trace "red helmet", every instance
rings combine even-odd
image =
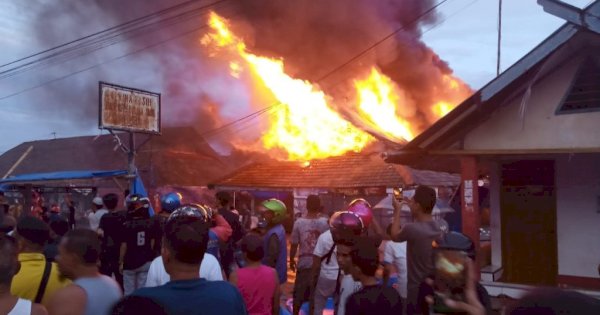
[[[343,238],[352,237],[361,235],[365,231],[365,227],[361,218],[357,214],[347,211],[338,211],[333,214],[330,219],[330,226],[332,235],[335,241],[336,239]]]
[[[351,212],[357,215],[362,221],[366,230],[369,226],[373,219],[373,213],[371,205],[364,199],[360,198],[352,201],[347,208],[346,211]]]

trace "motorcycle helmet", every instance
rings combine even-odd
[[[262,202],[262,207],[264,207],[266,211],[269,211],[273,213],[273,217],[272,222],[274,224],[278,224],[280,223],[286,218],[287,214],[287,208],[283,202],[277,199],[272,198]]]
[[[166,194],[161,197],[161,210],[167,213],[172,213],[173,211],[181,206],[182,196],[180,193],[175,192],[171,192]]]
[[[347,208],[346,211],[354,213],[360,217],[363,223],[364,229],[368,229],[373,219],[373,213],[371,205],[364,199],[360,198],[361,199],[356,199],[351,202],[350,203]]]
[[[174,210],[169,217],[167,221],[170,221],[177,217],[183,217],[187,216],[200,218],[203,222],[207,223],[211,222],[212,218],[212,209],[204,205],[196,204],[185,204]]]

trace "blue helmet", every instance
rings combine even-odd
[[[173,211],[181,206],[182,197],[180,193],[173,192],[166,194],[161,197],[161,210],[167,213],[172,213]]]
[[[213,210],[209,207],[204,205],[196,204],[186,204],[174,210],[169,217],[168,222],[177,217],[186,217],[186,216],[199,218],[202,221],[206,223],[211,222],[213,214]]]

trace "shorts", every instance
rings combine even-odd
[[[294,303],[298,304],[302,304],[304,302],[309,301],[310,297],[311,277],[311,268],[306,268],[302,269],[298,269],[296,272],[296,278],[293,291],[293,299]]]

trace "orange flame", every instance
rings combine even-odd
[[[283,60],[259,56],[248,52],[244,41],[231,32],[227,21],[212,11],[208,20],[213,31],[202,38],[201,43],[205,46],[218,49],[219,54],[230,54],[229,71],[233,77],[240,78],[241,73],[247,70],[263,85],[271,96],[277,100],[277,104],[268,116],[269,124],[261,139],[262,145],[265,149],[285,152],[288,160],[306,161],[340,155],[350,151],[359,152],[368,144],[374,141],[373,137],[362,129],[397,142],[411,141],[423,126],[413,126],[409,117],[403,117],[397,110],[403,106],[415,106],[413,100],[389,78],[373,67],[366,78],[353,81],[356,98],[356,111],[361,129],[342,117],[334,108],[332,99],[316,86],[307,81],[291,77],[285,73]],[[441,78],[442,89],[437,102],[431,105],[428,121],[433,122],[447,113],[471,91],[460,80],[444,74]]]
[[[400,92],[394,84],[391,79],[379,72],[376,68],[372,68],[369,77],[363,80],[355,80],[354,84],[357,91],[359,103],[359,111],[363,114],[362,116],[371,127],[375,128],[384,134],[389,138],[401,141],[412,140],[414,136],[410,123],[397,115],[396,110],[397,104],[401,104],[400,96]]]
[[[210,17],[210,23],[215,33],[209,34],[201,40],[204,45],[214,44],[219,47],[223,47],[236,50],[252,71],[257,74],[263,83],[280,103],[270,118],[271,126],[262,139],[265,149],[279,148],[287,151],[288,159],[297,160],[309,160],[323,158],[334,155],[340,155],[350,151],[360,151],[372,138],[366,133],[345,120],[327,104],[328,99],[324,93],[310,83],[299,79],[295,79],[285,74],[283,67],[283,61],[254,55],[246,51],[246,47],[242,40],[229,31],[226,21],[213,12]],[[234,67],[230,64],[230,68],[240,70],[239,65]]]

